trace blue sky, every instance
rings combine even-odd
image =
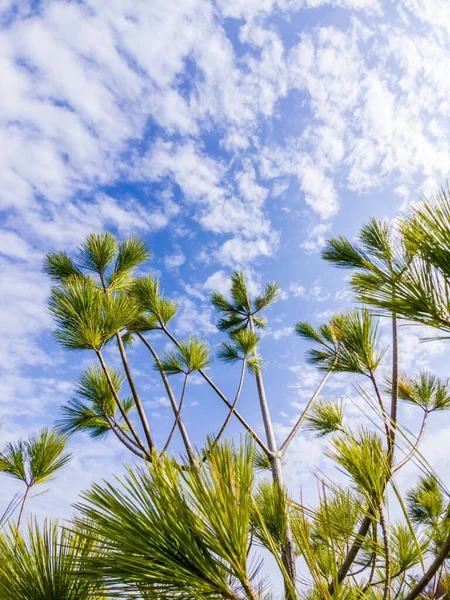
[[[302,361],[306,346],[291,333],[296,320],[309,319],[318,324],[350,303],[344,274],[321,262],[320,249],[329,235],[344,234],[351,238],[370,215],[391,219],[411,202],[447,180],[450,170],[449,121],[450,103],[450,6],[447,1],[315,0],[203,0],[79,2],[15,2],[0,0],[1,229],[0,233],[2,390],[0,401],[3,440],[17,438],[57,419],[60,405],[69,399],[78,371],[92,359],[87,355],[67,356],[51,339],[52,322],[45,308],[50,283],[40,271],[44,252],[59,249],[73,250],[91,230],[109,229],[119,236],[142,235],[154,253],[148,267],[180,306],[174,329],[179,337],[201,333],[215,350],[222,338],[214,329],[215,317],[207,298],[214,289],[226,292],[229,274],[236,268],[245,270],[254,291],[273,278],[282,286],[282,300],[271,310],[262,348],[267,364],[265,377],[278,435],[281,439],[317,384],[318,375]],[[112,440],[96,444],[81,436],[71,442],[77,457],[48,494],[32,501],[36,512],[66,516],[77,492],[106,474],[119,471],[126,456]],[[312,472],[326,468],[322,453],[326,444],[303,435],[293,444],[287,467],[290,488],[313,490],[316,484]],[[189,389],[185,420],[199,444],[207,431],[217,430],[225,410],[199,381]],[[171,424],[171,415],[147,357],[136,349],[132,355],[160,443]],[[401,329],[401,368],[411,372],[426,365],[445,374],[445,347],[438,344],[418,345],[419,329]],[[450,420],[442,417],[430,425],[433,433],[423,450],[444,475],[449,474],[445,443],[450,431]],[[242,412],[259,428],[253,385],[249,379],[241,403]],[[356,398],[349,379],[333,379],[324,396]],[[230,395],[238,381],[236,370],[211,370]],[[404,423],[415,431],[418,414],[403,409]],[[0,488],[0,501],[8,499],[15,486]],[[357,422],[362,417],[348,400],[350,418]]]

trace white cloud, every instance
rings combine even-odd
[[[181,336],[189,336],[191,335],[203,337],[218,332],[213,322],[213,314],[212,307],[208,305],[199,305],[188,297],[176,298],[178,309],[177,314],[174,320],[176,333]]]
[[[273,251],[273,245],[265,239],[261,238],[254,240],[245,240],[239,237],[234,237],[223,244],[216,254],[218,261],[224,265],[235,266],[241,266],[249,263],[259,257],[267,257],[272,255]]]
[[[315,252],[321,249],[325,244],[328,237],[328,234],[331,229],[331,224],[321,223],[314,226],[309,232],[304,242],[300,245],[305,251],[310,252]]]
[[[230,291],[231,287],[231,282],[230,275],[225,273],[223,270],[219,270],[214,273],[208,277],[203,286],[204,289],[210,292],[218,292],[224,295],[228,295]]]
[[[186,259],[185,255],[179,250],[173,254],[165,256],[164,261],[165,267],[170,270],[177,270],[185,263]]]
[[[0,254],[13,258],[22,259],[27,259],[32,251],[30,246],[23,238],[13,231],[2,229],[4,230],[0,230]]]
[[[298,297],[306,295],[305,294],[305,288],[303,285],[292,283],[289,287],[289,292],[291,292],[292,293],[294,297]]]

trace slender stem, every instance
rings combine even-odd
[[[442,576],[442,571],[443,567],[441,566],[435,575],[433,587],[433,598],[435,598],[436,597],[439,584],[440,580]]]
[[[119,398],[116,390],[110,376],[109,372],[102,355],[101,351],[97,349],[96,352],[109,386],[119,410],[131,433],[135,439],[137,444],[143,451],[146,456],[151,460],[152,458],[148,451],[140,439],[121,402]]]
[[[139,416],[150,452],[154,446],[154,443],[151,434],[150,429],[146,415],[137,389],[130,369],[126,353],[120,333],[116,333],[116,337],[122,361],[129,385]]]
[[[372,517],[369,510],[369,514],[365,516],[356,535],[353,543],[338,571],[338,583],[342,582],[348,574],[351,567],[361,547],[363,540],[368,532],[372,521]],[[374,374],[370,373],[369,377],[373,385],[380,409],[383,418],[388,445],[389,448],[391,437],[391,432],[388,423],[388,417],[381,396]],[[333,582],[328,586],[328,590],[332,595],[334,591],[334,584]]]
[[[414,455],[418,449],[423,438],[426,427],[429,412],[425,409],[424,415],[419,433],[415,442],[410,452],[406,455],[404,459],[392,468],[392,474],[393,474],[404,466]]]
[[[27,484],[27,488],[24,494],[23,500],[22,501],[20,510],[17,523],[17,530],[19,530],[24,512],[25,507],[32,485],[33,484]]]
[[[163,381],[164,386],[172,408],[174,415],[177,415],[178,411],[178,406],[167,376],[165,372],[161,368],[161,362],[158,355],[153,347],[143,335],[137,331],[137,335],[152,355],[158,367],[159,372]],[[195,454],[186,429],[184,423],[181,418],[178,421],[178,426],[189,458],[192,464],[195,464]]]
[[[450,552],[450,533],[441,548],[441,549],[424,575],[408,594],[404,598],[404,600],[413,600],[419,596],[429,583],[448,557]]]
[[[322,380],[319,384],[313,395],[305,408],[291,431],[279,449],[282,454],[284,454],[287,448],[292,441],[295,437],[298,432],[312,405],[313,405],[324,386],[332,371],[330,369],[325,375]]]
[[[385,580],[384,585],[383,600],[388,600],[390,595],[391,567],[391,559],[390,544],[389,533],[387,527],[384,511],[382,498],[378,506],[380,521],[381,530],[382,530],[384,548],[385,552]]]
[[[233,413],[254,440],[269,457],[273,454],[247,422],[235,408]],[[203,370],[198,370],[199,373],[208,384],[228,407],[231,409],[232,405],[226,397],[216,385]],[[161,328],[177,347],[179,347],[179,343],[173,335],[164,327]]]
[[[373,531],[373,536],[374,548],[372,556],[372,564],[368,582],[368,584],[371,584],[373,580],[375,573],[377,554],[378,534],[377,523],[375,522],[372,527]]]
[[[263,380],[261,370],[259,367],[256,371],[256,380],[261,412],[265,431],[268,449],[274,454],[278,452],[273,426],[269,409]],[[254,326],[252,316],[249,320],[251,330],[254,334]],[[256,349],[253,354],[259,363],[259,358]]]
[[[405,573],[403,573],[401,577],[398,589],[396,594],[394,598],[394,600],[396,600],[399,598],[402,591],[405,580]]]
[[[389,461],[391,466],[393,464],[394,456],[395,442],[397,422],[398,396],[398,330],[397,317],[394,312],[392,315],[392,382],[390,418],[388,446],[389,452]]]
[[[21,494],[15,494],[11,501],[8,504],[4,511],[0,516],[0,531],[5,525],[11,517],[12,515],[21,503]]]
[[[244,380],[246,363],[244,359],[243,363],[239,382],[237,391],[234,400],[227,416],[219,432],[212,443],[212,448],[217,444],[224,432],[235,410],[236,405],[239,399],[242,389]]]
[[[186,373],[185,375],[182,392],[179,405],[178,410],[175,416],[175,420],[165,445],[164,446],[161,455],[165,453],[171,441],[180,419],[180,416],[186,391],[189,374],[190,373]]]
[[[242,585],[248,599],[249,600],[258,600],[259,596],[255,591],[249,580],[247,575],[243,581],[242,580]]]
[[[102,357],[99,350],[97,352],[99,358],[116,402],[122,415],[130,430],[135,438],[138,445],[151,459],[151,451],[154,446],[151,435],[150,430],[142,404],[130,370],[125,350],[120,332],[116,332],[116,338],[123,365],[132,394],[141,422],[147,441],[149,447],[150,455],[147,451],[138,437],[132,425],[125,412],[112,383]],[[108,291],[103,271],[100,269],[99,274],[103,291],[106,295]]]
[[[361,524],[353,542],[338,572],[337,582],[340,583],[345,579],[362,545],[362,543],[369,529],[372,522],[372,518],[370,515],[366,515],[361,523]],[[335,586],[333,581],[328,585],[328,590],[330,594],[334,594]]]
[[[371,371],[369,377],[372,383],[378,402],[381,411],[384,424],[385,430],[388,446],[390,449],[390,428],[388,422],[388,417],[377,383],[374,375]]]
[[[148,460],[147,456],[136,450],[135,446],[135,442],[131,442],[130,440],[121,429],[117,423],[117,422],[113,420],[109,417],[105,415],[105,419],[106,419],[110,428],[116,436],[121,443],[129,450],[137,456],[145,460]]]
[[[273,479],[281,491],[285,489],[282,465],[281,453],[278,451],[272,422],[267,400],[261,369],[259,367],[256,371],[256,378],[258,394],[261,412],[266,435],[267,445],[272,454],[271,465]],[[296,566],[295,547],[291,529],[287,518],[285,541],[282,546],[282,558],[294,590],[296,583]],[[292,600],[293,596],[290,589],[285,586],[285,593],[287,600]],[[250,329],[254,334],[254,326],[253,319],[250,315],[249,319]],[[259,364],[259,358],[256,349],[253,353]]]
[[[354,576],[366,570],[371,565],[371,571],[369,577],[368,583],[366,584],[365,589],[371,586],[370,585],[374,575],[376,562],[376,557],[377,531],[376,524],[373,524],[372,531],[373,529],[373,537],[374,549],[371,554],[368,561],[359,569],[348,574],[348,576]]]

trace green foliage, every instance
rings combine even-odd
[[[114,292],[103,293],[91,279],[81,280],[77,278],[68,278],[63,285],[52,289],[49,304],[49,308],[57,324],[55,336],[63,347],[69,350],[101,349],[115,334],[123,331],[136,316],[136,307],[133,301],[125,295]]]
[[[356,527],[360,519],[363,509],[361,498],[354,490],[338,487],[333,487],[329,494],[329,490],[323,493],[318,507],[313,513],[311,535],[315,538],[317,538],[328,545],[332,539],[335,543],[346,544],[351,541]]]
[[[175,303],[169,299],[165,298],[160,291],[159,285],[159,281],[148,274],[146,277],[140,277],[135,279],[131,291],[132,295],[136,301],[139,308],[145,315],[149,319],[148,323],[157,322],[160,327],[165,327],[176,313],[177,308]]]
[[[255,451],[254,462],[254,466],[256,471],[270,471],[271,467],[271,462],[269,457],[266,453],[262,451],[257,448]]]
[[[27,482],[28,477],[26,465],[27,454],[26,449],[26,443],[22,440],[14,442],[8,442],[0,453],[0,471],[12,477],[21,481]]]
[[[359,300],[365,304],[379,306],[375,300],[381,288],[392,298],[411,261],[411,255],[402,238],[394,228],[384,221],[373,218],[361,228],[357,239],[357,243],[353,244],[341,236],[328,241],[322,253],[324,259],[339,267],[351,269],[355,271],[350,280],[350,286],[356,293]]]
[[[28,439],[8,443],[0,453],[0,470],[14,478],[22,481],[29,486],[45,483],[53,477],[59,469],[63,468],[71,460],[71,454],[65,451],[67,441],[65,437],[54,430],[50,431],[46,427],[37,434],[32,436]]]
[[[275,282],[270,282],[266,284],[264,293],[260,296],[256,297],[253,302],[253,308],[254,312],[258,312],[266,308],[272,304],[277,301],[280,291],[279,285]]]
[[[144,242],[135,237],[130,237],[119,244],[114,266],[113,271],[107,276],[107,287],[111,290],[129,290],[133,283],[133,273],[136,268],[147,261],[150,254],[146,247]]]
[[[259,484],[254,497],[255,505],[253,519],[253,535],[265,546],[267,532],[276,543],[278,553],[280,553],[286,536],[288,505],[288,500],[286,492],[280,489],[278,485],[269,481],[264,481]],[[264,523],[264,527],[260,526]]]
[[[438,192],[414,206],[409,218],[405,219],[402,224],[402,232],[408,245],[414,253],[418,253],[426,262],[431,264],[447,277],[450,277],[450,200],[448,192],[442,188]]]
[[[259,341],[259,337],[250,330],[244,329],[243,329],[230,333],[231,342],[223,342],[218,353],[219,359],[226,363],[232,364],[239,361],[246,361],[248,368],[254,373],[258,372],[261,366],[261,359],[251,356],[256,351]]]
[[[403,572],[416,566],[421,563],[421,557],[426,551],[428,547],[428,540],[425,538],[419,538],[419,548],[411,535],[409,527],[403,523],[392,524],[391,531],[391,535],[392,555],[394,563],[393,568],[393,572]]]
[[[313,432],[319,437],[321,437],[341,430],[344,416],[342,401],[339,403],[327,401],[319,401],[314,405],[306,418],[305,425],[305,430]]]
[[[58,283],[69,277],[83,277],[81,270],[76,265],[73,259],[63,252],[51,252],[46,255],[43,267],[44,272],[48,274],[52,280]]]
[[[399,233],[392,242],[391,256],[386,256],[386,265],[390,269],[384,269],[378,263],[375,269],[365,264],[363,269],[359,267],[351,281],[353,287],[362,301],[384,311],[394,312],[400,317],[435,327],[446,332],[450,332],[450,303],[449,286],[450,270],[448,257],[450,256],[450,202],[448,192],[442,190],[433,196],[414,206],[409,215],[401,220]],[[325,257],[328,258],[328,251],[332,248],[327,248]]]
[[[322,252],[322,258],[330,262],[339,267],[357,269],[364,268],[368,261],[368,258],[365,254],[362,249],[348,241],[345,237],[339,236],[328,240]]]
[[[72,454],[66,451],[67,439],[55,430],[49,431],[46,427],[37,434],[30,437],[26,444],[26,450],[29,466],[29,482],[33,484],[40,484],[49,480],[62,468],[70,461]]]
[[[448,379],[442,380],[432,373],[428,371],[423,371],[414,377],[408,377],[404,374],[399,375],[398,390],[399,398],[409,403],[417,405],[427,412],[432,412],[438,410],[445,410],[450,408],[450,384]],[[388,378],[387,383],[386,391],[390,393],[391,387],[391,383]]]
[[[248,292],[244,275],[242,272],[235,272],[231,277],[231,303],[221,293],[214,293],[211,298],[213,306],[223,315],[219,320],[217,326],[220,331],[235,333],[245,329],[250,325],[250,320],[252,320],[254,326],[261,329],[265,327],[265,319],[256,315],[262,310],[268,307],[276,301],[279,294],[279,286],[273,282],[266,284],[264,293],[252,300]]]
[[[91,367],[79,376],[78,384],[75,390],[75,396],[68,403],[62,407],[62,416],[57,422],[57,430],[64,434],[69,435],[82,431],[87,432],[92,438],[97,439],[105,437],[111,430],[111,423],[116,423],[120,421],[120,414],[117,418],[117,407],[115,399],[103,370],[96,367]],[[109,370],[109,377],[118,396],[125,379],[115,370]],[[129,399],[122,404],[127,413],[134,408],[133,400]],[[121,429],[127,429],[126,424],[120,424]]]
[[[244,275],[242,272],[234,272],[231,278],[231,295],[236,309],[245,313],[251,312],[251,301],[248,292]]]
[[[353,480],[360,491],[365,494],[370,503],[373,499],[378,503],[382,500],[386,482],[390,472],[387,452],[383,445],[381,438],[375,433],[360,428],[355,436],[347,435],[332,438],[331,443],[332,448],[327,454],[343,468]]]
[[[306,322],[299,322],[296,326],[296,333],[305,340],[319,344],[319,349],[310,349],[307,353],[307,361],[321,370],[325,371],[348,372],[372,376],[378,367],[386,351],[386,347],[381,344],[378,329],[378,323],[367,309],[361,310],[351,310],[335,315],[329,323],[316,328]]]
[[[167,375],[171,375],[183,373],[187,375],[195,371],[201,370],[205,368],[211,363],[210,350],[209,346],[199,338],[191,337],[186,340],[180,342],[176,350],[171,350],[167,351],[161,361],[161,365],[156,365],[155,369],[161,369],[167,373]]]
[[[41,528],[35,520],[30,524],[26,537],[14,528],[10,529],[8,533],[0,537],[0,554],[1,558],[0,579],[0,597],[4,600],[101,600],[101,585],[99,581],[89,580],[79,575],[80,561],[93,553],[94,545],[88,538],[75,531],[70,531],[58,526],[57,522],[45,521]]]
[[[89,520],[89,536],[103,543],[102,552],[85,561],[85,572],[96,580],[106,575],[110,595],[117,598],[133,596],[139,591],[146,599],[181,598],[203,599],[210,598],[239,598],[241,589],[248,598],[252,577],[247,568],[248,538],[252,502],[253,468],[252,446],[248,443],[239,451],[229,444],[219,445],[210,444],[207,450],[208,462],[201,466],[202,474],[190,469],[182,471],[167,457],[153,463],[148,469],[130,470],[124,479],[115,484],[94,485],[84,496],[84,502],[78,507]]]
[[[100,233],[92,233],[88,235],[79,248],[79,262],[82,267],[88,271],[92,271],[102,276],[114,260],[118,250],[118,244],[116,239],[109,231]]]
[[[55,282],[62,284],[69,279],[85,280],[86,276],[82,270],[86,270],[95,273],[99,278],[100,287],[112,291],[128,291],[133,281],[133,271],[148,259],[149,253],[143,241],[133,236],[119,243],[110,232],[92,233],[88,235],[78,250],[78,255],[75,259],[62,252],[48,253],[44,261],[44,270]]]
[[[415,524],[430,525],[436,524],[445,515],[448,508],[448,503],[445,498],[438,480],[434,474],[431,474],[426,476],[420,477],[418,483],[407,492],[407,504],[409,517]]]

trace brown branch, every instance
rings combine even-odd
[[[158,355],[152,345],[148,341],[140,332],[136,332],[136,334],[150,352],[152,355],[156,363],[169,399],[174,415],[177,415],[179,408],[166,374],[161,367],[161,362]],[[180,417],[178,425],[187,453],[192,464],[195,464],[195,454],[186,429],[184,423]]]
[[[385,552],[385,576],[383,596],[383,600],[388,600],[390,593],[391,571],[391,558],[390,543],[389,534],[387,528],[383,506],[382,498],[379,503],[379,513],[381,530],[382,530],[384,548]]]
[[[147,456],[137,450],[136,449],[136,445],[122,430],[116,421],[105,415],[104,415],[107,422],[113,432],[122,444],[129,450],[133,453],[140,458],[144,460],[148,460]]]
[[[240,396],[242,390],[245,373],[246,364],[244,359],[242,367],[241,374],[236,395],[228,414],[219,432],[212,443],[213,448],[217,444],[224,432],[228,424],[231,417],[235,411],[235,408]]]
[[[374,374],[371,371],[369,377],[373,385],[378,402],[381,411],[384,424],[388,447],[390,450],[390,428],[388,422],[388,415],[381,396]]]
[[[122,361],[129,385],[139,416],[150,451],[155,446],[151,435],[150,429],[146,415],[137,389],[131,372],[122,339],[119,331],[116,335],[117,341]]]
[[[119,398],[116,390],[110,376],[109,372],[102,355],[101,351],[99,349],[95,349],[96,353],[98,357],[112,394],[121,414],[129,429],[131,433],[135,439],[137,444],[148,458],[151,462],[152,457],[149,453],[140,439],[121,402]]]
[[[171,441],[180,419],[181,411],[183,404],[185,396],[187,385],[189,374],[185,374],[184,382],[177,413],[176,412],[174,423],[167,440],[165,444],[161,453],[161,457],[166,451]]]
[[[389,435],[388,443],[389,453],[389,464],[393,465],[394,456],[395,442],[397,423],[398,395],[398,327],[396,314],[394,312],[392,315],[392,373],[391,404],[390,412]]]
[[[442,565],[450,553],[450,534],[449,534],[441,549],[430,566],[427,571],[410,592],[405,596],[404,600],[413,600],[418,597],[430,582]]]
[[[415,442],[411,450],[400,463],[399,463],[392,468],[392,474],[393,474],[404,466],[414,455],[416,453],[421,442],[425,431],[427,420],[429,412],[425,409],[424,415],[419,433]]]
[[[346,577],[362,545],[362,543],[369,529],[372,522],[372,518],[370,514],[365,516],[356,535],[353,543],[347,554],[347,555],[338,571],[337,582],[340,584]],[[331,582],[328,587],[329,594],[333,594],[335,590],[334,582]]]
[[[18,518],[17,525],[17,530],[19,530],[24,512],[25,506],[32,486],[31,484],[27,484],[27,488],[25,493],[24,494]]]
[[[234,409],[233,413],[250,435],[266,454],[270,457],[272,453],[252,428],[236,409]],[[198,370],[199,373],[208,384],[228,407],[231,409],[232,405],[223,393],[203,370]],[[179,347],[179,343],[173,335],[164,327],[161,328],[177,347]]]

